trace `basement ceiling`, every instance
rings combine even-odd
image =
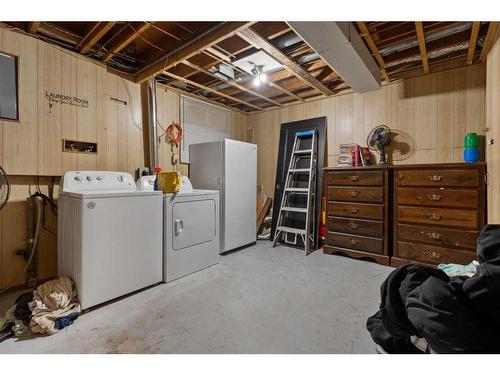
[[[1,27],[24,33],[99,61],[134,82],[141,82],[153,76],[168,88],[220,105],[245,112],[257,112],[334,95],[352,88],[305,41],[300,38],[286,22],[102,22],[1,22]],[[497,22],[360,22],[352,23],[381,70],[382,80],[386,82],[486,61],[486,55],[497,28]],[[237,61],[246,59],[260,51],[279,63],[280,68],[268,74],[269,81],[257,87],[253,86],[251,74],[237,65]],[[215,72],[221,63],[233,68],[235,75],[233,80]]]

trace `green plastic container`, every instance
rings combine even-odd
[[[479,138],[477,134],[475,133],[468,133],[464,138],[464,147],[467,148],[475,148],[479,147]]]

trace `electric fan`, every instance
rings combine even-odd
[[[10,195],[10,185],[5,171],[0,165],[0,210],[4,207],[8,200]]]
[[[379,151],[380,155],[379,164],[386,164],[387,162],[385,147],[390,143],[391,137],[391,131],[389,127],[385,125],[380,125],[372,129],[367,138],[367,144],[370,149],[375,151]]]

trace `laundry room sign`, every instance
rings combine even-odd
[[[82,107],[86,108],[89,107],[89,103],[88,99],[84,98],[80,98],[75,96],[70,96],[56,93],[49,91],[45,91],[45,97],[49,104],[50,110],[54,104],[66,104],[74,106]]]

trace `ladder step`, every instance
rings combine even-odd
[[[282,211],[300,212],[307,213],[307,208],[302,208],[296,207],[284,206],[286,207],[282,207]]]
[[[311,130],[307,131],[300,131],[295,133],[295,136],[300,138],[301,137],[305,137],[312,136],[317,132],[314,130]]]
[[[284,189],[286,190],[284,191],[297,192],[307,193],[310,190],[307,188],[296,188],[288,187]]]
[[[312,153],[312,149],[305,149],[303,150],[296,150],[295,149],[294,154],[310,154]]]
[[[294,227],[279,226],[277,229],[283,232],[299,234],[305,235],[306,234],[306,230],[304,229],[292,228]]]
[[[298,173],[308,173],[311,171],[307,168],[297,168],[295,169],[290,169],[289,172]]]

